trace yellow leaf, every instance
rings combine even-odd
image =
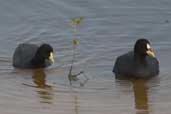
[[[70,18],[70,24],[73,26],[78,26],[81,22],[83,19],[83,17],[80,17],[76,18]]]
[[[76,20],[76,24],[79,25],[83,19],[83,17],[78,17]]]
[[[79,40],[77,39],[73,39],[73,45],[78,45],[79,44]]]

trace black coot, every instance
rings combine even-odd
[[[19,44],[19,45],[16,49],[13,55],[13,66],[19,68],[44,68],[51,65],[54,61],[53,54],[53,48],[48,44],[43,44],[40,46],[38,46],[34,44],[28,44],[22,43],[24,44]]]
[[[132,51],[118,57],[113,68],[113,72],[114,72],[116,77],[122,77],[120,76],[128,77],[145,78],[149,78],[158,75],[159,71],[159,63],[155,56],[154,52],[152,50],[150,43],[147,39],[140,39],[138,40],[137,40],[134,47],[134,51]]]

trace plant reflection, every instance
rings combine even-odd
[[[39,96],[40,99],[41,97],[41,101],[39,102],[43,103],[47,103],[51,104],[53,100],[53,93],[52,95],[53,90],[52,86],[46,84],[46,75],[43,69],[35,69],[34,71],[33,69],[33,74],[32,78],[34,83],[36,84],[37,92]]]
[[[75,109],[74,107],[75,113],[76,114],[78,114],[79,107],[78,104],[78,97],[76,95],[74,98],[75,104],[74,102],[75,106]]]
[[[71,89],[71,95],[73,99],[73,110],[74,108],[73,112],[76,114],[79,114],[80,108],[79,110],[80,107],[80,103],[79,105],[80,101],[79,96],[78,97],[78,92],[73,89]]]

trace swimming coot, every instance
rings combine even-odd
[[[122,77],[120,76],[128,77],[145,78],[149,78],[158,75],[159,71],[159,63],[155,56],[154,52],[152,50],[150,43],[147,39],[141,39],[137,40],[134,47],[134,51],[131,51],[123,55],[119,56],[116,60],[115,64],[113,68],[113,72],[114,72],[116,77]]]
[[[48,44],[43,44],[40,46],[35,45],[37,44],[31,44],[21,43],[23,44],[19,44],[19,45],[16,49],[13,55],[13,66],[19,68],[44,68],[51,65],[54,61],[53,54],[53,48]]]

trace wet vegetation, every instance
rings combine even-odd
[[[80,42],[78,38],[77,38],[75,34],[76,34],[78,30],[78,26],[80,25],[84,18],[83,17],[79,17],[77,18],[70,18],[70,24],[73,30],[73,34],[72,45],[72,53],[73,51],[72,57],[72,61],[69,72],[68,77],[70,84],[71,86],[72,84],[72,82],[75,81],[79,81],[79,80],[78,76],[82,74],[83,74],[83,75],[86,79],[85,83],[86,82],[88,79],[87,77],[84,72],[85,71],[81,71],[77,73],[73,73],[73,71],[74,63],[76,59],[76,49],[78,44],[79,46]],[[80,85],[82,86],[85,84],[83,83],[81,83],[80,81]]]

